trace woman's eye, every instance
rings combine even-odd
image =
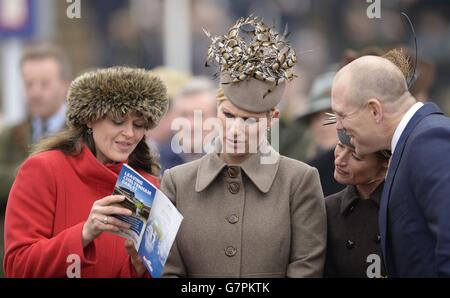
[[[143,128],[144,126],[144,124],[135,124],[133,125],[137,128]]]
[[[120,125],[124,123],[124,121],[123,120],[113,119],[112,118],[112,122],[117,125]]]
[[[353,158],[354,158],[359,161],[362,161],[362,159],[358,156],[354,154],[352,154]]]
[[[247,118],[249,119],[245,119],[245,121],[246,123],[251,125],[256,123],[258,121],[254,118]]]
[[[225,112],[222,113],[224,114],[226,118],[234,118],[234,114],[233,116],[232,114]]]

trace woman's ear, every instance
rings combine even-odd
[[[280,115],[280,113],[278,109],[274,109],[274,111],[272,113],[272,118],[275,119],[279,119]]]
[[[268,127],[272,127],[273,122],[271,121],[274,119],[279,119],[280,113],[278,109],[273,109],[267,114],[268,126]]]
[[[86,124],[87,127],[92,129],[92,122],[91,121]]]

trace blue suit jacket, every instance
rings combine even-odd
[[[416,112],[406,127],[400,138],[391,160],[382,197],[379,214],[379,226],[382,239],[382,250],[389,277],[423,277],[450,276],[450,118],[445,117],[437,106],[431,103],[427,103]]]

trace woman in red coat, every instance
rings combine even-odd
[[[130,215],[131,211],[116,205],[125,197],[111,195],[123,162],[127,163],[159,187],[156,177],[159,169],[145,142],[145,132],[156,125],[167,109],[166,89],[160,80],[144,70],[118,67],[85,73],[73,81],[68,92],[67,129],[57,135],[41,141],[34,149],[32,155],[21,166],[9,196],[5,222],[5,246],[4,269],[8,277],[140,277],[145,275],[146,270],[132,243],[115,234],[120,228],[129,228],[127,224],[112,216],[116,214]]]

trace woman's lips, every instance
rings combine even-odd
[[[238,139],[226,139],[227,142],[231,144],[236,144],[234,145],[238,144],[242,144],[245,143],[245,142],[237,140]]]
[[[121,150],[125,151],[130,149],[131,147],[131,143],[127,142],[116,142],[118,148]]]
[[[335,165],[335,169],[338,174],[342,175],[347,176],[349,173],[341,169],[340,167],[336,166]]]

